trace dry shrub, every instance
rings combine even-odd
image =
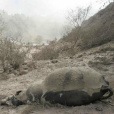
[[[32,54],[33,59],[36,60],[45,60],[52,59],[50,60],[55,59],[59,56],[59,50],[55,49],[52,45],[47,45],[49,46],[45,46],[40,52]]]
[[[74,41],[70,42],[61,42],[59,45],[58,43],[59,47],[59,55],[70,56],[74,55],[76,53],[76,49],[73,47],[75,43]]]
[[[72,44],[75,42],[65,42],[61,41],[63,42],[59,41],[61,42],[57,42],[53,44],[48,44],[50,45],[46,46],[42,49],[41,50],[40,52],[33,53],[32,56],[34,60],[48,60],[51,59],[49,60],[56,59],[60,56],[62,55],[65,56],[70,56],[74,55],[75,51],[75,50],[72,49]]]
[[[0,58],[1,64],[3,68],[4,72],[7,72],[5,71],[12,69],[10,68],[17,69],[19,68],[21,64],[23,64],[24,61],[27,53],[28,51],[28,49],[22,49],[23,45],[23,43],[19,42],[16,41],[16,40],[4,38],[2,39],[0,39]]]

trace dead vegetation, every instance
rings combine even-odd
[[[51,45],[47,46],[45,46],[40,52],[34,53],[32,54],[32,58],[35,60],[48,60],[51,59],[49,60],[56,59],[59,55],[59,50],[57,49],[55,49],[54,45],[49,44]]]
[[[25,45],[22,44],[24,43],[18,42],[17,41],[12,39],[3,38],[1,39],[0,40],[0,59],[3,70],[3,72],[10,72],[10,70],[15,70],[19,68],[20,68],[20,66],[24,63],[26,56],[27,52],[28,54],[29,48],[23,49],[21,48]]]

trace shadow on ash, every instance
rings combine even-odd
[[[77,106],[84,105],[95,102],[95,101],[100,100],[106,99],[112,96],[114,94],[109,86],[109,84],[101,74],[92,69],[88,67],[66,67],[64,68],[55,70],[55,71],[48,76],[47,76],[45,80],[40,84],[37,82],[34,83],[29,86],[27,90],[23,90],[17,91],[15,95],[8,97],[2,100],[1,105],[13,105],[17,106],[25,104],[30,103],[36,102],[44,105],[45,104],[59,104],[69,106]]]

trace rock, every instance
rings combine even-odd
[[[84,55],[81,54],[76,57],[79,58],[80,58]]]
[[[100,107],[99,107],[94,108],[98,111],[102,111],[104,110]]]
[[[57,60],[51,60],[51,63],[57,63],[59,61]]]
[[[3,103],[3,99],[7,98],[6,97],[5,95],[0,95],[0,105],[4,104]]]
[[[19,73],[19,75],[23,75],[28,73],[30,71],[26,70],[20,70]]]

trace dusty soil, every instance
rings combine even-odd
[[[114,42],[112,42],[96,48],[94,48],[90,50],[82,52],[72,57],[62,57],[56,60],[57,61],[53,60],[37,61],[37,69],[31,71],[24,75],[18,76],[13,75],[15,74],[9,74],[8,77],[10,78],[4,78],[0,80],[0,100],[6,96],[8,96],[15,93],[16,91],[26,89],[30,84],[36,82],[34,81],[39,81],[40,84],[45,78],[47,76],[53,71],[58,68],[66,67],[69,66],[73,67],[82,66],[89,66],[96,70],[97,71],[103,74],[108,81],[109,81],[110,85],[114,91]],[[51,106],[47,105],[45,106],[33,104],[28,105],[24,105],[16,107],[12,106],[0,106],[0,114],[114,114],[114,96],[111,97],[111,98],[104,101],[98,101],[94,103],[84,106],[69,107],[58,105],[53,105]],[[0,78],[1,77],[4,75],[0,74]]]

